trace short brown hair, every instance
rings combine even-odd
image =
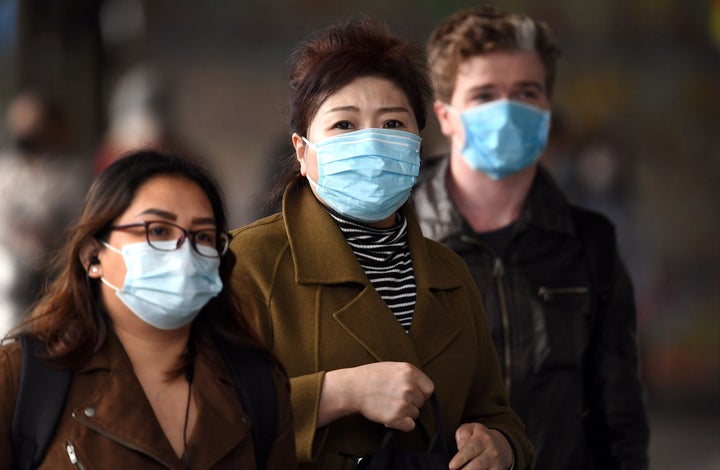
[[[428,42],[428,59],[431,70],[432,81],[436,98],[442,101],[449,101],[453,94],[459,65],[464,61],[474,56],[492,52],[520,50],[533,50],[537,52],[544,66],[545,72],[545,85],[548,96],[552,93],[555,78],[556,64],[560,51],[549,27],[544,23],[523,15],[503,11],[495,7],[484,6],[461,11],[447,18],[434,29]]]

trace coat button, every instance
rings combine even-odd
[[[93,417],[95,413],[95,408],[93,407],[88,407],[84,409],[84,412],[85,416],[89,417]]]

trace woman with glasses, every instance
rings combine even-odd
[[[335,25],[312,36],[295,50],[291,59],[291,138],[295,151],[288,159],[286,178],[280,183],[283,211],[236,231],[230,246],[237,258],[234,279],[249,307],[256,310],[265,339],[289,372],[300,468],[355,469],[362,458],[377,451],[388,428],[400,430],[399,445],[412,450],[424,450],[437,426],[427,399],[435,392],[444,419],[445,443],[456,450],[449,468],[506,470],[514,464],[517,470],[530,467],[531,451],[520,420],[509,407],[478,290],[463,261],[448,248],[424,238],[407,200],[418,175],[420,144],[431,92],[422,49],[391,35],[382,25],[368,19]]]
[[[39,468],[257,468],[282,470],[296,468],[287,376],[271,353],[264,349],[239,305],[228,278],[234,259],[228,252],[229,240],[224,204],[217,185],[207,172],[187,159],[143,150],[116,161],[96,178],[88,193],[79,219],[56,260],[54,277],[27,320],[12,332],[12,338],[31,338],[40,347],[37,356],[51,368],[71,373],[64,407]],[[226,361],[227,344],[261,352],[276,398],[275,430],[266,460],[255,455],[256,444],[248,414],[234,381],[234,369],[243,372],[243,363],[231,369]],[[18,465],[22,453],[12,446],[10,432],[20,386],[21,352],[18,340],[0,347],[0,460],[3,465]]]

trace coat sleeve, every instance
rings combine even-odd
[[[278,406],[278,419],[276,429],[277,429],[275,441],[268,457],[267,470],[290,470],[297,469],[297,461],[295,449],[295,440],[292,409],[289,393],[289,383],[286,375],[277,370],[275,372],[276,389]]]
[[[295,448],[299,462],[313,462],[317,457],[318,452],[324,441],[325,429],[317,429],[317,418],[324,371],[302,376],[290,377],[290,394],[292,406],[292,417],[295,434]],[[268,348],[273,349],[273,331],[272,318],[268,300],[259,287],[255,285],[253,277],[243,273],[238,270],[233,276],[233,282],[242,283],[240,299],[242,310],[257,326],[261,337]]]
[[[638,345],[636,331],[636,311],[631,280],[621,259],[617,254],[610,293],[600,294],[595,314],[591,350],[591,362],[587,367],[586,388],[589,392],[589,441],[593,443],[591,451],[600,468],[615,469],[648,469],[648,449],[649,433],[645,407],[645,397],[639,374]]]

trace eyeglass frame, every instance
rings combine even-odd
[[[232,239],[232,234],[218,229],[214,229],[217,233],[225,235],[225,245],[222,251],[218,249],[218,256],[209,256],[200,252],[197,247],[195,240],[196,233],[213,229],[204,229],[192,231],[172,222],[159,220],[152,220],[127,224],[111,226],[109,230],[124,230],[139,227],[144,227],[146,241],[150,247],[159,251],[174,251],[180,248],[187,238],[189,241],[192,249],[201,256],[208,258],[220,258],[226,254],[229,249],[230,242]],[[171,250],[165,250],[154,246],[150,240],[148,226],[154,223],[159,223],[169,225],[181,230],[183,234],[181,238],[177,240],[175,248]]]

